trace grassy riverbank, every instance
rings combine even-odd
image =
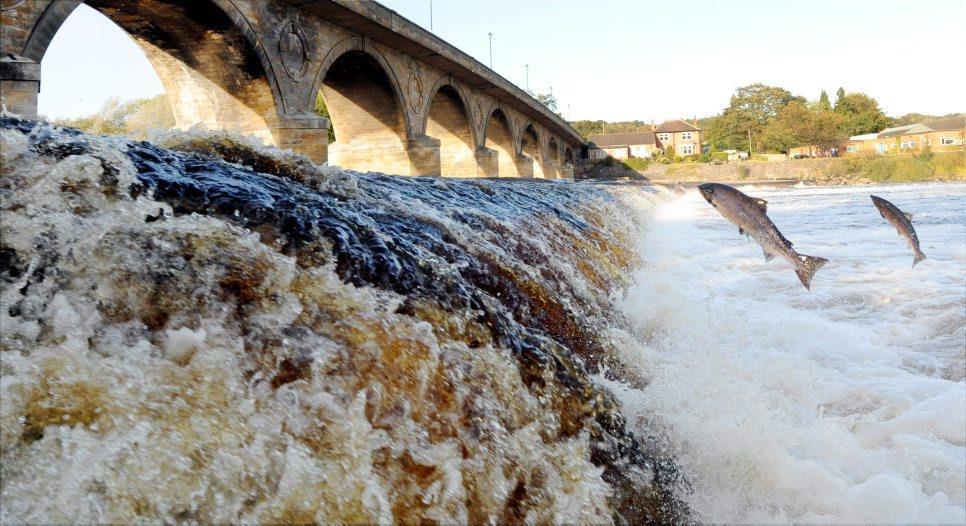
[[[946,153],[878,155],[847,157],[839,159],[817,174],[817,178],[830,180],[839,179],[856,180],[867,179],[871,182],[889,182],[900,183],[945,180],[949,179],[958,180],[966,179],[966,152],[944,152]]]
[[[701,182],[706,181],[729,182],[750,182],[800,181],[818,184],[860,184],[889,182],[894,183],[958,180],[966,180],[966,152],[945,152],[941,153],[880,155],[833,158],[789,160],[782,162],[746,162],[717,165],[699,163],[653,164],[638,172],[647,179],[660,182]]]

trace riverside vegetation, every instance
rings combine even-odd
[[[652,159],[605,160],[591,166],[588,171],[589,177],[620,177],[624,176],[677,181],[720,180],[734,181],[787,179],[813,181],[823,184],[960,180],[966,177],[966,151],[935,153],[928,150],[914,154],[860,156],[814,160],[796,160],[794,164],[767,164],[753,162],[766,159],[758,154],[773,153],[787,154],[793,148],[810,144],[818,151],[844,150],[844,143],[850,136],[881,131],[886,127],[920,122],[937,116],[909,114],[896,118],[887,116],[874,98],[862,93],[848,92],[839,87],[834,104],[823,90],[818,99],[810,101],[783,88],[761,84],[752,84],[737,88],[728,105],[719,115],[697,119],[709,151],[703,154],[680,157],[671,152],[660,152]],[[608,123],[603,121],[577,121],[570,124],[585,137],[602,132],[631,132],[649,130],[651,125],[642,121]],[[751,163],[720,166],[728,158],[721,150],[749,150],[753,152]]]
[[[587,171],[587,178],[639,178],[662,182],[748,182],[800,181],[823,185],[926,182],[937,181],[966,181],[966,152],[947,152],[935,153],[926,151],[918,154],[869,155],[828,158],[802,159],[777,162],[752,161],[723,164],[702,163],[693,161],[668,164],[641,159],[605,159],[592,164]]]

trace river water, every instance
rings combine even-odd
[[[900,186],[767,189],[745,188],[746,193],[769,200],[768,214],[799,252],[828,258],[830,262],[816,274],[810,293],[802,287],[785,261],[765,262],[758,245],[742,236],[695,192],[659,205],[638,245],[644,261],[632,287],[617,301],[644,344],[623,357],[648,383],[643,389],[612,382],[629,418],[643,430],[659,425],[692,489],[681,493],[700,519],[730,522],[963,522],[966,518],[966,385],[964,381],[966,324],[966,184],[925,184]],[[912,267],[913,252],[874,208],[868,194],[880,195],[910,213],[928,259]]]
[[[661,523],[683,521],[963,522],[964,502],[964,286],[966,185],[871,188],[914,215],[927,259],[912,269],[912,253],[875,211],[864,188],[748,190],[770,201],[769,214],[801,252],[830,259],[806,291],[783,261],[764,262],[761,252],[692,191],[681,196],[634,184],[405,178],[322,167],[240,137],[200,133],[161,135],[155,144],[94,136],[41,123],[0,116],[0,523],[144,522],[257,523]]]

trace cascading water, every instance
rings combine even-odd
[[[614,293],[626,287],[637,258],[633,249],[654,194],[645,188],[527,181],[397,178],[314,166],[298,157],[267,151],[228,137],[170,136],[159,145],[99,137],[30,121],[2,118],[0,317],[2,522],[125,522],[129,521],[419,523],[672,521],[688,517],[670,491],[680,488],[675,469],[644,433],[629,434],[618,403],[593,375],[620,375],[621,317],[613,308]]]
[[[695,520],[728,523],[917,524],[966,522],[966,183],[746,190],[768,201],[769,215],[799,250],[827,257],[831,261],[817,273],[810,293],[803,289],[787,264],[765,261],[760,250],[694,192],[652,207],[647,230],[639,241],[642,264],[619,304],[640,345],[622,350],[621,360],[645,379],[637,385],[604,379],[620,401],[632,428],[666,437],[665,452],[671,453],[692,491],[681,494]],[[915,226],[928,259],[912,267],[913,251],[876,209],[868,195],[881,195],[913,212]]]
[[[99,137],[29,121],[0,120],[0,522],[540,523],[773,522],[965,522],[966,518],[966,274],[966,185],[896,186],[872,190],[912,211],[927,259],[912,269],[912,254],[872,207],[865,188],[754,190],[769,202],[769,214],[795,246],[830,259],[806,292],[786,265],[770,262],[694,192],[673,198],[634,185],[389,177],[324,167],[229,136],[169,135],[152,144]]]

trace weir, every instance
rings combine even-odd
[[[351,169],[406,175],[573,178],[573,154],[580,151],[584,141],[565,121],[512,83],[446,42],[376,2],[351,0],[86,0],[86,4],[110,18],[137,42],[155,69],[172,102],[177,127],[185,129],[198,125],[211,130],[232,131],[257,136],[267,143],[306,154],[316,162],[327,162]],[[27,117],[37,116],[37,93],[41,88],[40,65],[50,41],[81,0],[3,0],[0,12],[0,86],[5,109]],[[332,120],[314,114],[315,100],[321,93]],[[329,128],[334,127],[335,143],[328,144]]]
[[[611,295],[627,286],[631,268],[639,264],[632,247],[644,222],[635,205],[656,198],[652,187],[404,177],[350,172],[306,163],[302,157],[216,135],[177,134],[149,143],[86,134],[33,121],[0,117],[4,219],[0,224],[0,358],[2,364],[3,522],[111,522],[164,521],[289,523],[659,523],[683,519],[687,512],[671,493],[678,481],[676,468],[658,447],[629,432],[619,404],[596,376],[620,369]]]

